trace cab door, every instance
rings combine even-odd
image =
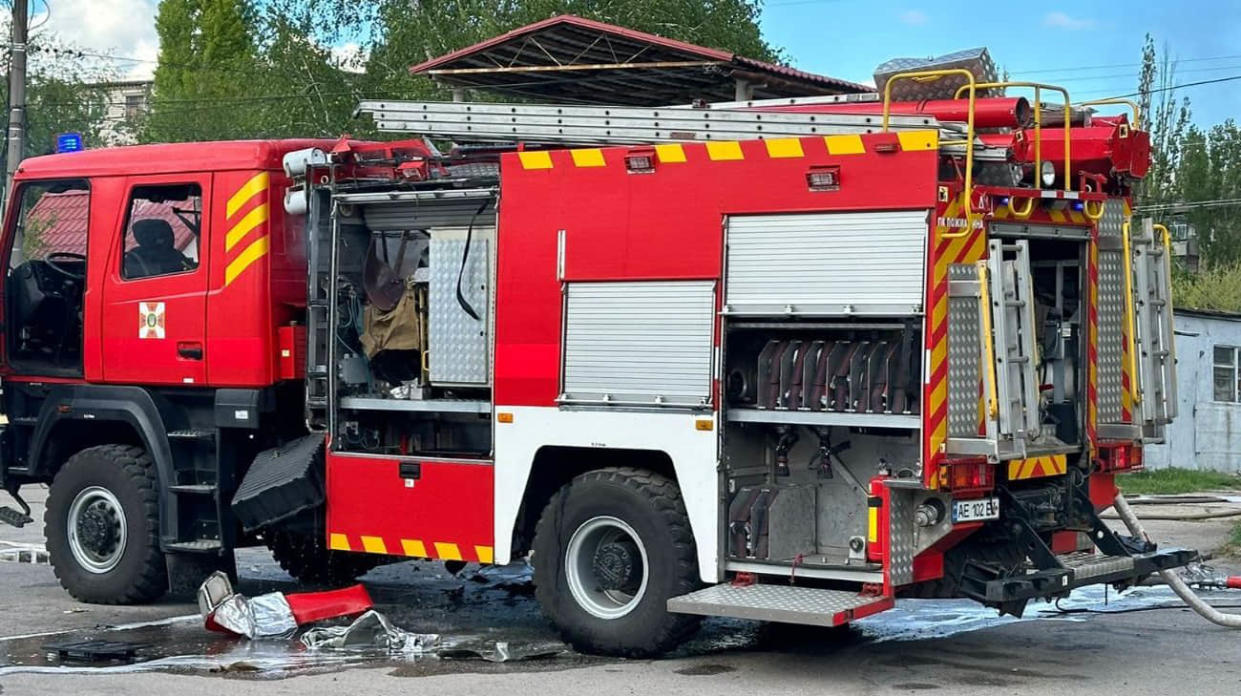
[[[119,227],[113,234],[113,244],[103,290],[102,349],[104,381],[115,383],[178,385],[205,384],[207,380],[205,346],[206,297],[208,285],[209,216],[203,215],[204,201],[210,201],[211,178],[206,173],[127,178],[125,199]]]

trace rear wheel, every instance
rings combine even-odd
[[[157,483],[152,460],[142,447],[123,445],[104,445],[85,449],[73,455],[57,473],[50,488],[44,519],[47,548],[53,569],[62,586],[75,598],[84,602],[107,604],[140,603],[158,598],[167,591],[166,567],[159,545],[159,517]]]
[[[321,538],[316,538],[308,534],[281,530],[274,530],[263,534],[267,545],[277,563],[290,575],[302,582],[319,585],[334,586],[352,583],[358,578],[385,561],[385,557],[368,554],[328,550]]]
[[[674,648],[697,628],[699,618],[667,613],[667,599],[692,591],[699,585],[695,547],[677,484],[661,474],[630,468],[611,468],[582,474],[560,490],[547,505],[537,526],[532,555],[537,600],[568,642],[580,651],[629,656],[653,656]]]

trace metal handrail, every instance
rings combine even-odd
[[[893,84],[901,80],[910,80],[920,82],[932,82],[948,76],[962,76],[968,81],[957,92],[968,89],[969,94],[966,139],[962,141],[940,141],[940,146],[964,144],[966,149],[965,180],[964,184],[965,198],[965,228],[959,233],[945,232],[941,235],[941,239],[952,239],[968,236],[973,230],[973,224],[976,217],[972,207],[973,169],[975,133],[975,110],[977,86],[974,74],[969,70],[959,68],[950,69],[904,72],[892,76],[885,82],[882,121],[882,132],[888,132],[891,112],[891,92]]]
[[[1141,400],[1141,390],[1136,387],[1136,382],[1139,376],[1137,361],[1137,344],[1135,328],[1132,269],[1131,234],[1131,224],[1128,220],[1122,224],[1122,246],[1124,257],[1125,318],[1128,340],[1128,358],[1134,403],[1138,404]]]
[[[1130,107],[1132,114],[1132,120],[1130,124],[1131,128],[1139,131],[1141,127],[1140,112],[1140,107],[1136,102],[1126,99],[1111,98],[1109,99],[1100,99],[1081,102],[1076,106],[1081,107],[1105,105],[1124,105]]]
[[[1002,81],[1000,82],[979,83],[973,86],[974,89],[1009,88],[1030,88],[1034,90],[1033,118],[1035,135],[1034,149],[1035,153],[1034,174],[1034,181],[1036,190],[1042,190],[1041,171],[1041,90],[1049,90],[1059,92],[1064,98],[1064,190],[1072,191],[1072,178],[1070,134],[1071,130],[1071,103],[1068,91],[1062,87],[1042,83],[1022,81]],[[965,85],[956,92],[954,98],[960,98]],[[971,113],[974,107],[974,101],[971,97]]]
[[[986,261],[977,261],[976,266],[979,277],[980,303],[980,310],[982,326],[982,334],[986,351],[986,357],[989,378],[988,385],[988,412],[990,419],[998,418],[998,398],[997,373],[995,359],[994,337],[992,335],[992,320],[988,274]]]

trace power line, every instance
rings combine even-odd
[[[1140,205],[1135,207],[1135,211],[1146,212],[1177,212],[1186,210],[1241,206],[1241,198],[1232,198],[1230,199],[1218,199],[1199,201],[1193,201],[1177,203],[1156,204],[1144,206]]]
[[[1035,75],[1053,73],[1062,73],[1130,67],[1141,67],[1143,62],[1124,63],[1104,65],[1076,66],[1030,70],[1012,71],[1012,75]],[[1174,60],[1169,62],[1173,65],[1184,63],[1190,63],[1241,58],[1241,54]]]

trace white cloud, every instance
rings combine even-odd
[[[335,65],[342,70],[357,73],[365,72],[365,66],[368,55],[366,50],[361,47],[358,42],[347,42],[341,45],[330,47],[332,59]]]
[[[1044,18],[1044,25],[1051,28],[1057,28],[1072,31],[1082,30],[1092,28],[1095,24],[1094,20],[1085,18],[1073,17],[1063,12],[1054,11],[1046,14]]]
[[[899,13],[898,18],[900,22],[907,25],[916,26],[926,24],[929,18],[924,12],[914,9],[909,9]]]
[[[151,77],[158,54],[158,38],[154,24],[158,0],[46,0],[51,13],[48,18],[43,0],[32,3],[31,26],[37,34],[54,35],[75,47],[84,51],[140,60],[136,61],[106,60],[114,69],[118,77],[126,79],[145,79]]]

